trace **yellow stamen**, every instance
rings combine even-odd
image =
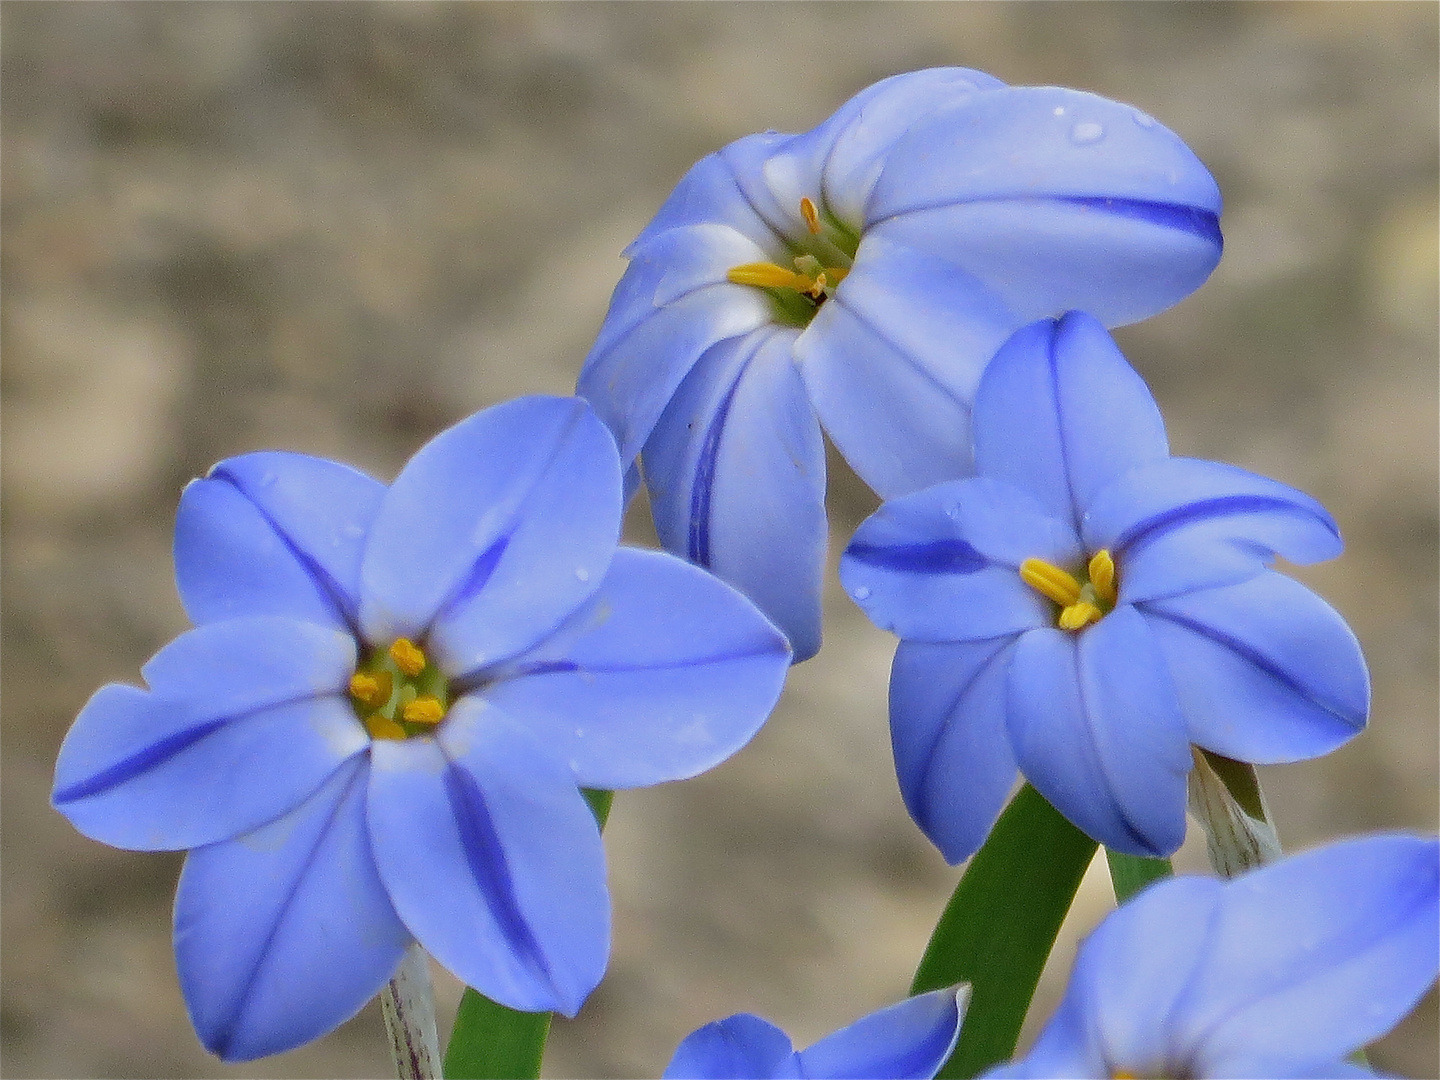
[[[1115,584],[1116,571],[1113,559],[1108,550],[1102,548],[1090,560],[1088,570],[1090,580],[1097,598],[1104,603],[1113,606],[1117,599]]]
[[[423,695],[405,705],[402,712],[402,716],[405,721],[410,723],[431,725],[439,723],[445,716],[445,708],[435,696]]]
[[[810,287],[812,283],[809,278],[772,263],[754,263],[733,267],[727,273],[727,280],[733,283],[764,288],[790,289],[796,291],[804,291]]]
[[[393,687],[392,677],[389,672],[382,671],[373,673],[365,672],[356,672],[350,680],[349,689],[351,696],[361,703],[372,708],[379,708],[389,700]]]
[[[1037,558],[1028,558],[1020,565],[1019,574],[1026,584],[1052,601],[1064,607],[1076,604],[1081,595],[1081,586],[1073,576],[1064,570]]]
[[[365,725],[372,738],[380,739],[403,740],[408,737],[403,728],[395,721],[378,712],[365,719]]]
[[[813,235],[819,235],[821,229],[817,209],[813,201],[807,197],[802,197],[800,201],[800,210],[809,231]]]
[[[1058,621],[1059,628],[1070,631],[1076,631],[1092,623],[1098,622],[1103,616],[1103,612],[1095,605],[1084,601],[1080,601],[1067,606],[1061,611]]]
[[[413,678],[419,675],[428,662],[423,651],[410,640],[402,637],[396,640],[389,649],[390,655],[398,667],[406,676]]]

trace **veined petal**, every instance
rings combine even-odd
[[[735,171],[722,152],[711,153],[695,165],[682,178],[655,215],[626,253],[649,242],[655,235],[670,229],[708,222],[728,224],[760,243],[767,237],[780,238],[756,209],[740,186]],[[773,133],[747,137],[771,145],[790,137]]]
[[[964,97],[925,122],[918,123],[891,149],[867,207],[867,227],[904,216],[916,218],[908,238],[989,283],[1026,320],[1077,308],[1093,311],[1107,326],[1132,321],[1163,311],[1202,284],[1220,258],[1219,191],[1211,175],[1178,137],[1132,107],[1078,91],[1049,87],[1007,87]]]
[[[227,459],[185,488],[178,511],[174,547],[177,582],[186,613],[197,624],[250,615],[278,615],[353,630],[357,621],[360,564],[367,532],[385,490],[381,483],[343,464],[299,454],[264,451]]]
[[[889,706],[892,744],[901,792],[912,818],[952,866],[969,857],[984,843],[1016,779],[1017,767],[1006,724],[1006,679],[1014,637],[958,642],[900,642],[890,676]]]
[[[1136,603],[1243,580],[1262,571],[1278,553],[1294,563],[1307,564],[1335,557],[1343,547],[1336,522],[1316,500],[1286,485],[1226,464],[1185,458],[1172,458],[1144,465],[1123,474],[1098,493],[1083,515],[1082,533],[1090,549],[1108,548],[1120,566],[1121,601]]]
[[[938,485],[888,502],[860,526],[842,558],[840,572],[845,589],[875,624],[904,638],[926,641],[982,640],[1051,624],[1051,605],[1023,583],[1016,569],[1025,558],[1034,557],[1064,565],[1073,561],[1078,553],[1073,531],[1047,515],[1023,493],[989,481],[967,480]]]
[[[659,422],[644,450],[645,473],[658,535],[666,549],[704,567],[751,598],[790,637],[797,662],[808,658],[820,648],[821,586],[827,538],[824,447],[820,429],[790,356],[795,332],[775,329],[717,345],[692,370]]]
[[[1141,605],[1170,670],[1192,742],[1228,757],[1259,764],[1303,760],[1330,752],[1364,728],[1369,708],[1369,675],[1358,642],[1341,617],[1329,605],[1298,583],[1274,571],[1265,571],[1247,581]]]
[[[871,1014],[827,1036],[797,1055],[802,1075],[817,1080],[844,1080],[848,1078],[894,1077],[898,1080],[931,1080],[955,1048],[969,994],[968,987],[940,989],[915,996]]]
[[[374,866],[365,821],[366,759],[358,756],[336,771],[322,788],[289,814],[254,832],[191,851],[176,894],[175,946],[181,986],[193,1024],[206,1047],[226,1061],[245,1061],[289,1050],[322,1036],[352,1016],[384,986],[412,938],[394,911]]]
[[[748,333],[773,321],[771,302],[762,289],[726,284],[698,289],[638,321],[628,333],[597,345],[585,360],[577,386],[577,394],[589,401],[615,436],[623,465],[633,462],[674,393],[700,356],[717,342]]]
[[[865,236],[854,267],[796,342],[795,354],[816,409],[831,438],[862,479],[886,498],[973,473],[970,410],[983,367],[1020,321],[980,283],[929,256],[898,248],[881,234]]]
[[[1164,665],[1139,616],[1121,607],[1084,631],[1073,635],[1057,629],[1036,630],[1021,636],[1008,670],[1009,729],[1014,752],[1024,775],[1057,809],[1081,829],[1109,847],[1130,854],[1157,857],[1172,855],[1184,839],[1186,780],[1190,760],[1185,729]]]
[[[779,696],[789,663],[789,648],[780,633],[742,596],[702,570],[663,553],[620,548],[595,599],[548,644],[482,691],[486,702],[521,723],[571,768],[581,786],[611,789],[643,786],[692,776],[721,762],[747,743],[764,722]],[[464,725],[452,717],[450,739],[459,738]],[[482,728],[488,721],[476,713],[476,721]]]
[[[782,1030],[760,1017],[750,1014],[737,1014],[726,1019],[713,1022],[695,1031],[683,1040],[663,1074],[664,1080],[796,1080],[802,1075],[789,1038]]]
[[[1057,321],[1042,321],[1020,330],[1002,347],[986,369],[977,393],[974,419],[976,472],[1013,485],[1034,496],[1051,514],[1079,528],[1082,513],[1105,485],[1132,468],[1167,458],[1168,450],[1163,420],[1149,390],[1100,325],[1084,312],[1071,312]]]
[[[568,770],[514,723],[472,696],[456,702],[439,738],[375,743],[368,804],[371,837],[379,871],[400,917],[426,950],[461,980],[501,1004],[523,1011],[558,1011],[572,1017],[603,974],[609,952],[609,906],[603,854],[596,822]],[[471,709],[487,712],[483,723],[465,723]],[[462,736],[451,746],[447,737],[452,727]]]
[[[84,835],[118,847],[143,850],[177,850],[228,839],[284,814],[314,792],[346,759],[362,751],[370,742],[343,693],[354,666],[354,644],[348,635],[314,625],[275,618],[250,618],[210,624],[179,636],[143,669],[153,691],[113,683],[92,696],[68,734],[57,760],[53,803]]]
[[[701,288],[726,284],[729,270],[736,266],[773,260],[775,247],[763,248],[752,239],[728,224],[706,222],[667,230],[629,248],[632,264],[648,263],[663,267],[664,272],[655,283],[652,301],[655,308],[668,305]]]
[[[621,472],[610,435],[579,399],[529,397],[487,409],[438,435],[411,459],[387,493],[373,525],[363,567],[362,619],[368,641],[381,645],[402,636],[417,640],[427,635],[442,668],[457,676],[516,654],[543,637],[596,590],[618,539],[621,514]]]
[[[1177,1015],[1198,1055],[1201,1075],[1238,1075],[1229,1070],[1261,1048],[1277,1059],[1317,1066],[1341,1057],[1385,1033],[1410,1011],[1435,980],[1440,966],[1440,847],[1435,838],[1393,834],[1353,839],[1287,859],[1244,876],[1227,885],[1201,967]]]

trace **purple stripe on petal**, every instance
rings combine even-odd
[[[1059,197],[1055,201],[1099,209],[1115,216],[1141,220],[1149,223],[1190,233],[1219,247],[1224,245],[1217,215],[1200,207],[1129,199],[1101,197]]]
[[[478,594],[489,580],[508,546],[518,526],[517,521],[477,558],[468,575],[456,589],[453,594],[442,603],[435,617],[436,622],[444,618]]]
[[[1114,548],[1117,553],[1193,523],[1225,516],[1252,513],[1287,513],[1295,516],[1316,519],[1338,538],[1340,533],[1331,519],[1310,512],[1292,501],[1257,495],[1231,495],[1199,500],[1173,508],[1138,522],[1126,529],[1114,542]]]
[[[170,759],[223,726],[241,717],[222,717],[173,734],[145,747],[136,753],[68,787],[56,790],[52,797],[56,805],[87,798],[118,786]],[[266,704],[262,709],[269,709],[277,706]]]
[[[967,541],[957,538],[944,538],[926,543],[893,545],[872,545],[852,542],[845,552],[846,556],[862,563],[884,569],[912,573],[957,574],[973,574],[993,565]]]
[[[730,407],[750,362],[748,359],[740,368],[709,424],[700,450],[692,492],[686,559],[700,566],[710,568],[710,532],[711,500],[721,439]]]

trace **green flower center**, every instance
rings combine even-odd
[[[400,740],[431,733],[444,718],[448,709],[450,689],[448,681],[418,646],[407,638],[399,638],[386,650],[375,650],[364,657],[350,681],[349,690],[356,713],[373,738]]]
[[[1113,558],[1108,550],[1101,549],[1090,559],[1087,567],[1088,579],[1083,582],[1067,571],[1037,558],[1026,559],[1019,568],[1019,575],[1027,585],[1059,606],[1056,623],[1060,629],[1074,632],[1098,621],[1114,608],[1117,598],[1118,583]]]
[[[771,262],[745,264],[731,268],[727,275],[729,281],[762,289],[768,292],[776,305],[778,319],[802,328],[808,325],[816,312],[851,269],[859,244],[859,236],[838,220],[827,214],[823,216],[809,197],[802,197],[800,204],[801,215],[807,226],[806,236],[788,241],[793,254],[793,269]]]

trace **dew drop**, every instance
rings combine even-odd
[[[1057,117],[1061,117],[1065,115],[1065,108],[1062,106],[1057,106],[1053,111],[1053,115]]]
[[[577,580],[583,583],[588,582],[590,578],[589,571],[582,567],[577,567],[574,572]]]
[[[859,586],[854,590],[853,595],[856,600],[862,601],[870,597],[871,593],[871,589],[866,586]]]
[[[1076,145],[1088,145],[1093,144],[1103,139],[1105,132],[1103,126],[1094,122],[1082,122],[1076,124],[1070,131],[1070,141]]]
[[[1133,121],[1140,127],[1146,129],[1153,128],[1156,122],[1153,117],[1139,110],[1135,110],[1132,114]]]

